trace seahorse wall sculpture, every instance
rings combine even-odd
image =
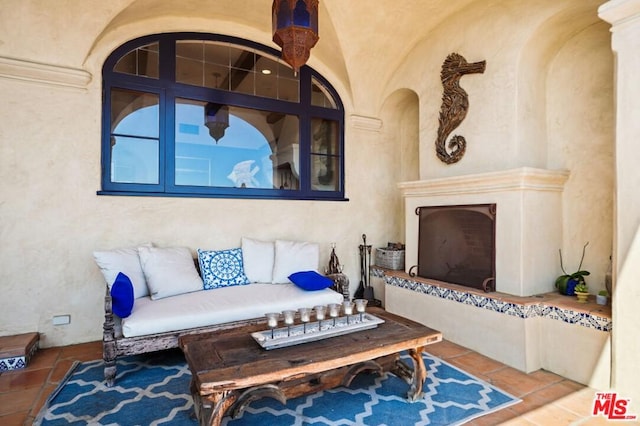
[[[463,56],[452,52],[445,60],[442,66],[441,77],[444,90],[439,118],[439,128],[435,145],[438,158],[446,164],[456,163],[462,158],[466,150],[466,139],[462,136],[454,135],[449,142],[447,152],[446,141],[451,132],[459,126],[466,116],[469,105],[468,95],[459,85],[460,78],[465,74],[480,73],[485,72],[486,61],[468,63]]]

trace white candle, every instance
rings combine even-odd
[[[321,306],[316,306],[314,307],[316,314],[316,318],[320,321],[324,319],[325,318],[326,308],[325,306],[319,305]]]
[[[365,312],[366,307],[368,300],[366,299],[357,299],[355,300],[356,308],[357,312],[361,313]]]
[[[295,311],[291,310],[285,310],[287,311],[283,311],[284,319],[285,324],[290,325],[294,323],[294,321]]]
[[[328,305],[329,309],[329,316],[332,317],[337,317],[339,314],[341,304],[330,304]]]
[[[308,322],[310,319],[310,314],[311,310],[308,308],[300,308],[299,310],[301,322]]]
[[[270,328],[274,328],[277,327],[278,321],[277,316],[273,315],[269,315],[267,316],[268,320],[268,325]]]

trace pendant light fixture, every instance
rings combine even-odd
[[[282,50],[282,57],[293,69],[296,74],[309,58],[311,48],[315,46],[319,38],[318,33],[318,0],[274,0],[272,7],[273,40]]]

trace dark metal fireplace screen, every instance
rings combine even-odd
[[[422,277],[489,291],[495,291],[495,230],[496,204],[479,204],[474,205],[439,206],[418,207],[415,214],[419,216],[418,276]]]

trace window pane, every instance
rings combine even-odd
[[[254,188],[272,189],[281,187],[291,189],[298,189],[299,164],[298,145],[299,131],[298,116],[280,114],[274,118],[270,112],[181,98],[176,100],[175,155],[175,184],[192,186]],[[283,148],[278,148],[275,141]],[[288,171],[286,177],[284,171]]]
[[[215,64],[227,67],[230,65],[230,46],[225,43],[221,43],[206,41],[204,44],[204,58],[206,63]]]
[[[113,89],[111,93],[111,132],[117,134],[133,136],[141,136],[145,137],[158,138],[159,134],[159,99],[157,95],[148,93],[122,89]]]
[[[111,181],[119,183],[159,184],[159,141],[156,139],[146,139],[116,136],[118,137],[112,137],[111,158]]]
[[[337,157],[333,157],[317,155],[311,155],[311,186],[313,190],[322,191],[339,191],[339,179],[340,175],[339,170],[339,163]]]
[[[129,74],[153,78],[158,78],[159,74],[159,64],[158,43],[156,42],[133,50],[123,56],[116,64],[113,71]]]
[[[278,99],[285,100],[293,102],[299,102],[299,80],[295,79],[283,78],[278,78]]]
[[[111,95],[111,182],[130,183],[159,184],[159,99],[157,95],[141,92],[119,89],[113,89]]]
[[[340,164],[339,159],[340,159],[338,131],[338,123],[334,121],[315,118],[312,119],[311,162],[311,185],[313,190],[330,191],[339,191]]]
[[[278,86],[277,76],[274,74],[267,74],[259,73],[255,74],[256,80],[256,95],[264,97],[274,98],[274,99],[278,98]]]
[[[212,64],[205,64],[204,79],[204,86],[210,88],[214,88],[223,90],[230,91],[229,68],[218,65]]]
[[[338,123],[334,121],[323,119],[314,118],[312,121],[312,131],[311,152],[315,154],[330,155],[340,155],[338,141]]]
[[[238,68],[231,68],[230,75],[230,80],[231,90],[234,92],[242,93],[251,95],[255,94],[255,73],[253,72]]]
[[[311,101],[312,105],[317,106],[326,107],[324,108],[338,109],[335,101],[332,97],[327,89],[318,81],[314,78],[312,78],[312,88]]]

